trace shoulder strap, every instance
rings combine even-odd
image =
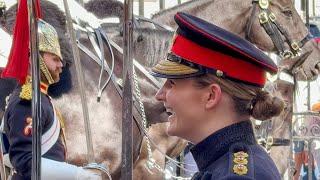
[[[58,139],[60,134],[60,130],[61,128],[59,120],[58,120],[56,111],[54,107],[53,106],[54,114],[54,120],[50,128],[42,135],[41,142],[42,143],[41,148],[41,154],[43,155],[56,143]]]

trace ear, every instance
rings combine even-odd
[[[207,97],[207,101],[205,107],[208,109],[210,109],[216,106],[217,106],[217,103],[218,105],[221,99],[222,95],[221,87],[217,84],[212,84],[207,88],[209,88],[208,91],[209,92]]]

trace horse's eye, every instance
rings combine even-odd
[[[282,12],[285,16],[290,17],[292,17],[292,13],[293,14],[291,10],[283,10]]]

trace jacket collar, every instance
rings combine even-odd
[[[231,145],[235,143],[241,142],[250,145],[256,144],[255,136],[254,135],[252,125],[250,121],[241,121],[243,122],[236,123],[219,130],[212,134],[196,145],[190,150],[195,160],[200,171],[204,170],[211,164],[219,158],[228,152]]]
[[[48,91],[49,85],[48,84],[41,81],[40,82],[40,91],[45,94],[48,95]],[[29,75],[28,74],[26,81],[27,82],[31,83],[31,81],[32,77]]]

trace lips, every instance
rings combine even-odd
[[[166,113],[170,116],[174,113],[171,108],[166,107]]]
[[[168,121],[172,120],[173,117],[175,117],[175,113],[171,108],[167,107],[166,108],[166,113],[169,115],[168,120]]]

